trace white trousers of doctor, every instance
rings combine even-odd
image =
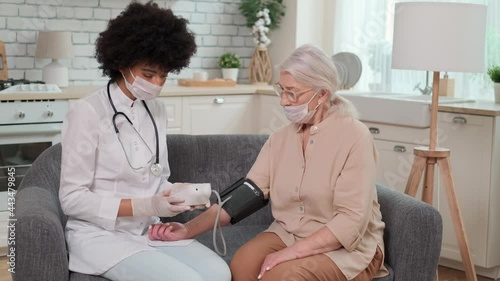
[[[187,246],[154,247],[159,251],[144,251],[133,255],[123,260],[107,271],[102,276],[111,280],[130,281],[148,280],[149,281],[176,281],[180,280],[199,281],[231,281],[231,275],[230,270],[226,262],[210,249],[195,240]]]

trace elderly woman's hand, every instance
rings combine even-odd
[[[188,228],[183,224],[175,222],[168,222],[170,223],[156,224],[151,225],[148,231],[148,236],[150,240],[174,241],[185,239],[187,239],[188,233]]]
[[[298,254],[296,252],[293,247],[286,247],[286,248],[268,255],[266,257],[261,267],[260,273],[258,276],[258,280],[262,279],[262,278],[265,273],[265,272],[270,270],[277,265],[284,262],[295,259],[299,258]]]

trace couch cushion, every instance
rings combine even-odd
[[[268,135],[169,135],[167,138],[168,156],[171,171],[170,182],[174,182],[211,183],[213,189],[220,192],[242,177],[246,176],[253,164],[264,143],[268,139]],[[245,219],[239,222],[238,225],[269,225],[273,220],[271,213],[269,205]],[[185,222],[189,220],[200,212],[186,212],[170,220]],[[215,202],[215,196],[211,195],[212,202]]]

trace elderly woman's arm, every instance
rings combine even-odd
[[[332,232],[326,227],[322,227],[322,228],[310,236],[296,243],[290,247],[295,254],[297,258],[301,258],[313,255],[332,251],[338,249],[342,247],[342,245]]]
[[[270,269],[279,264],[286,261],[301,258],[332,251],[341,248],[342,244],[338,240],[327,227],[322,227],[322,228],[310,236],[298,242],[291,246],[277,252],[267,255],[261,267],[261,270],[258,279],[260,279],[264,275],[265,271]]]
[[[372,210],[376,193],[376,174],[377,152],[371,135],[367,129],[360,137],[360,139],[353,145],[339,177],[337,179],[336,184],[334,189],[333,204],[335,212],[333,219],[325,225],[335,236],[346,250],[350,252],[357,247],[366,231],[370,219],[372,214]]]

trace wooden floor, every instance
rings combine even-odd
[[[439,268],[438,275],[439,278],[438,281],[466,281],[465,274],[464,272],[449,268],[440,266]],[[477,277],[478,281],[492,281],[493,279],[488,278],[480,276]],[[1,278],[0,281],[2,281]]]
[[[10,281],[12,280],[11,277],[9,270],[8,272],[9,266],[7,263],[7,257],[3,256],[1,256],[0,259],[0,281]]]
[[[439,281],[466,281],[464,272],[440,266],[439,269]],[[0,281],[12,281],[10,274],[8,270],[7,258],[5,256],[0,258]],[[482,277],[478,277],[478,281],[492,281],[493,279]]]

